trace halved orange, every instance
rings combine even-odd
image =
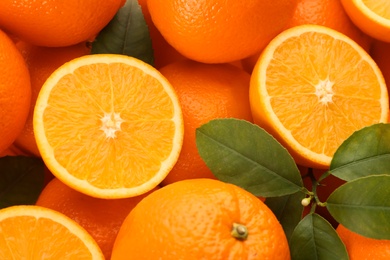
[[[286,30],[273,39],[263,52],[258,61],[252,74],[250,90],[250,102],[255,122],[268,131],[287,148],[298,164],[316,168],[327,168],[337,148],[355,131],[367,126],[381,122],[387,122],[389,103],[387,89],[381,72],[373,60],[359,45],[343,34],[329,28],[317,25],[303,25]]]
[[[1,232],[0,241],[0,259],[74,259],[97,260],[103,260],[104,257],[99,247],[89,233],[73,220],[58,212],[47,208],[33,205],[21,205],[4,208],[0,210],[0,228]]]
[[[52,173],[63,182],[78,191],[94,197],[105,198],[124,198],[142,194],[154,188],[164,179],[176,162],[181,149],[183,137],[183,122],[181,109],[177,96],[169,82],[156,69],[140,60],[128,56],[116,54],[95,54],[73,59],[56,70],[43,85],[36,102],[33,122],[36,141],[43,160]]]
[[[341,0],[343,6],[346,12],[353,22],[358,27],[364,32],[374,38],[383,41],[390,42],[390,0]]]

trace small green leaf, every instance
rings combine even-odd
[[[41,158],[18,156],[7,156],[0,158],[0,208],[16,205],[22,205],[35,204],[36,201],[43,187],[44,179],[44,164]]]
[[[333,260],[337,259],[338,260],[349,259],[345,246],[335,230],[329,222],[319,215],[315,213],[311,213],[302,219],[295,229],[290,240],[290,244],[291,260]]]
[[[287,239],[289,240],[291,236],[293,231],[302,218],[303,208],[301,201],[306,195],[302,192],[298,192],[296,193],[279,197],[270,197],[265,200],[265,204],[271,209],[281,224],[285,232]]]
[[[350,181],[360,177],[371,175],[386,174],[390,174],[390,124],[379,123],[362,129],[352,134],[338,149],[334,155],[330,167],[330,173],[346,181]]]
[[[93,43],[91,52],[92,54],[103,53],[122,54],[140,59],[152,66],[154,61],[153,54],[153,50],[149,30],[144,18],[141,7],[136,0],[127,0],[125,4],[117,13],[107,26],[100,32]]]
[[[335,190],[327,199],[326,206],[329,212],[337,222],[349,229],[364,236],[377,239],[390,239],[390,175],[371,175],[373,176],[362,177],[346,183]]]
[[[303,189],[303,184],[301,176],[296,164],[286,149],[279,144],[274,138],[265,131],[256,125],[244,120],[232,119],[215,119],[203,125],[196,130],[196,141],[199,153],[207,165],[218,179],[225,182],[232,183],[243,188],[257,196],[270,197],[276,197],[295,193]]]

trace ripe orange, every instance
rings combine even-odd
[[[180,180],[195,178],[215,178],[200,156],[196,146],[195,134],[196,128],[212,119],[232,117],[252,121],[252,117],[249,102],[249,82],[250,78],[249,74],[238,68],[229,64],[204,64],[189,60],[182,60],[168,65],[160,69],[160,72],[167,78],[174,88],[178,96],[183,114],[184,126],[184,137],[182,149],[178,160],[173,168],[161,184],[165,185]]]
[[[38,206],[28,206],[22,205],[20,206],[13,206],[6,208],[0,209],[0,228],[1,232],[0,247],[0,259],[80,259],[103,260],[104,257],[99,247],[87,231],[71,219],[56,211]]]
[[[355,41],[367,51],[370,49],[372,39],[355,26],[346,13],[342,5],[340,0],[298,0],[298,3],[292,18],[288,23],[285,28],[286,29],[296,26],[306,24],[315,24],[328,27],[338,31],[346,35]],[[260,54],[259,53],[243,60],[242,62],[247,71],[252,71],[253,68]]]
[[[390,259],[390,240],[381,240],[369,238],[363,236],[353,232],[349,230],[340,224],[336,230],[341,239],[345,245],[349,255],[350,260],[386,260]]]
[[[250,92],[250,102],[255,122],[266,129],[287,148],[298,164],[309,167],[318,168],[327,168],[336,150],[353,132],[370,125],[381,122],[387,122],[389,107],[388,92],[380,70],[372,59],[358,44],[339,32],[323,26],[315,25],[300,25],[287,30],[275,37],[262,53],[252,74]]]
[[[160,68],[173,62],[184,59],[186,58],[183,56],[167,42],[158,30],[154,24],[151,18],[149,10],[147,6],[147,0],[138,0],[138,2],[141,6],[144,17],[147,24],[152,42],[153,51],[154,57],[154,67]]]
[[[388,42],[390,41],[390,5],[388,0],[341,0],[341,1],[346,12],[354,23],[363,31],[372,37],[376,39]]]
[[[106,259],[110,259],[113,245],[121,224],[126,217],[141,199],[150,193],[148,193],[131,198],[110,200],[94,198],[78,192],[69,187],[56,178],[53,178],[46,186],[41,193],[36,203],[36,205],[52,209],[62,213],[75,221],[87,231],[95,240],[101,249]]]
[[[28,153],[21,149],[13,143],[7,148],[1,152],[0,153],[0,157],[9,156],[33,156],[29,153]]]
[[[124,4],[125,0],[88,0],[80,1],[76,0],[60,1],[48,1],[44,0],[24,1],[2,0],[0,3],[0,28],[3,28],[17,37],[32,44],[50,47],[55,47],[73,45],[94,38],[108,23],[114,16],[119,9]]]
[[[15,140],[22,130],[26,121],[30,107],[31,93],[30,76],[25,61],[13,42],[5,33],[0,30],[0,113],[0,131],[1,135],[0,142],[0,152],[1,152],[8,148]]]
[[[253,195],[237,186],[212,179],[193,179],[177,182],[163,187],[144,198],[131,212],[122,224],[115,242],[112,254],[112,260],[127,259],[197,259],[260,259],[287,260],[291,258],[286,237],[282,227],[273,213],[263,202]]]
[[[374,41],[374,42],[370,51],[371,56],[374,60],[380,69],[382,73],[386,83],[389,94],[390,92],[390,43],[386,42],[378,41]]]
[[[88,54],[90,52],[85,43],[64,47],[39,47],[25,42],[19,41],[16,45],[19,50],[22,54],[27,64],[31,79],[31,85],[32,93],[30,109],[26,122],[23,129],[15,141],[15,145],[27,151],[35,156],[40,156],[33,131],[33,112],[38,94],[42,86],[46,80],[55,70],[69,60]]]
[[[178,0],[148,0],[147,2],[149,11],[153,22],[166,40],[170,44],[183,55],[194,60],[207,63],[225,63],[241,59],[256,53],[260,50],[277,34],[282,31],[288,21],[292,16],[298,0],[249,0],[245,1],[227,0],[204,0],[200,1]]]
[[[40,154],[51,172],[63,182],[78,191],[94,197],[105,198],[122,198],[140,195],[156,187],[166,176],[176,162],[182,145],[183,133],[183,121],[179,101],[170,83],[156,69],[142,61],[132,57],[116,54],[94,54],[76,58],[58,68],[47,80],[42,87],[36,102],[33,121],[34,132]]]

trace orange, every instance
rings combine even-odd
[[[376,39],[388,42],[390,41],[390,2],[387,0],[341,0],[341,1],[346,12],[354,23],[364,32]]]
[[[7,148],[1,152],[0,153],[0,157],[9,156],[33,156],[29,153],[28,153],[21,149],[13,143]]]
[[[341,32],[351,38],[364,48],[367,52],[369,50],[372,40],[371,38],[357,28],[346,13],[342,5],[340,0],[298,0],[298,3],[292,18],[285,27],[287,29],[296,26],[306,24],[315,24],[325,26]],[[248,71],[252,70],[260,54],[259,53],[242,61],[245,67]]]
[[[43,47],[35,46],[25,42],[19,41],[16,45],[19,50],[22,54],[27,64],[30,73],[32,93],[30,109],[26,122],[23,129],[15,141],[15,144],[19,147],[27,151],[35,156],[40,156],[33,131],[33,112],[38,94],[43,84],[52,72],[66,62],[77,57],[88,54],[90,51],[84,42],[76,45],[64,47]]]
[[[127,259],[195,259],[258,259],[287,260],[291,258],[286,237],[282,227],[273,213],[263,202],[250,193],[234,185],[211,179],[193,179],[178,182],[165,186],[149,195],[136,205],[124,221],[117,236],[112,253],[112,260]]]
[[[341,239],[345,245],[349,255],[350,260],[386,260],[390,259],[390,240],[382,240],[369,238],[353,232],[349,230],[345,227],[343,225],[339,224],[336,230]]]
[[[0,131],[1,135],[0,142],[0,152],[1,152],[8,148],[15,140],[22,130],[26,121],[30,107],[31,93],[30,75],[26,64],[22,56],[11,39],[6,34],[0,30],[0,113]]]
[[[387,121],[389,108],[388,93],[382,74],[373,60],[358,44],[339,32],[323,26],[315,25],[301,25],[287,30],[275,37],[262,53],[252,74],[250,90],[250,102],[255,122],[263,127],[286,147],[298,164],[309,167],[318,168],[328,168],[334,153],[341,144],[345,140],[355,131],[373,124]]]
[[[103,260],[104,257],[99,247],[87,231],[71,219],[56,211],[42,207],[21,205],[0,209],[0,228],[1,232],[0,243],[0,259],[80,259]]]
[[[147,4],[153,23],[169,44],[186,57],[198,61],[208,63],[225,63],[241,59],[256,53],[260,50],[275,36],[283,29],[293,14],[297,0],[249,0],[245,1],[227,0],[203,0],[199,1],[179,0],[148,0]]]
[[[390,91],[390,43],[379,41],[374,41],[374,42],[370,51],[371,56],[374,60],[380,69],[382,73],[385,80],[387,87],[389,93]]]
[[[181,149],[183,136],[183,122],[180,104],[171,84],[155,68],[136,58],[117,54],[96,54],[83,56],[72,60],[59,67],[46,81],[42,87],[36,102],[33,121],[34,132],[40,154],[50,171],[63,182],[78,191],[94,197],[105,198],[122,198],[140,195],[156,187],[166,176],[176,162]]]
[[[232,117],[252,121],[252,117],[249,102],[249,82],[250,78],[249,74],[238,68],[229,64],[204,64],[189,60],[182,60],[168,65],[160,69],[160,72],[167,78],[174,88],[178,96],[180,102],[183,115],[184,125],[184,137],[182,149],[178,160],[175,165],[166,178],[161,183],[165,185],[180,180],[195,178],[215,178],[213,174],[199,155],[196,145],[195,133],[197,128],[213,119],[220,118],[227,118]]]
[[[62,213],[75,221],[85,229],[94,239],[100,247],[106,259],[110,259],[113,245],[120,227],[123,221],[129,213],[141,199],[150,193],[148,193],[131,198],[110,200],[94,198],[78,192],[69,187],[56,178],[53,178],[46,186],[41,193],[36,203],[36,205],[52,209]]]
[[[0,3],[0,28],[3,28],[20,39],[33,44],[51,47],[55,47],[73,45],[94,38],[108,23],[114,16],[119,9],[124,4],[125,0],[86,0],[82,1],[74,0],[61,1],[45,0],[25,1],[3,0]]]
[[[147,23],[151,39],[154,57],[154,67],[160,68],[170,63],[186,58],[182,55],[167,42],[158,30],[154,24],[151,18],[149,10],[147,6],[147,0],[137,0],[140,5],[146,22]]]

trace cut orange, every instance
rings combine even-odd
[[[36,102],[33,123],[37,144],[42,158],[52,173],[63,182],[78,191],[94,197],[105,198],[124,198],[142,194],[156,187],[166,176],[177,161],[182,146],[183,134],[183,122],[181,109],[177,96],[167,79],[153,67],[137,59],[123,55],[111,54],[96,54],[73,59],[56,70],[43,85]]]
[[[86,231],[74,221],[61,213],[53,210],[38,206],[27,206],[22,205],[0,209],[0,228],[1,232],[0,241],[0,259],[75,259],[96,260],[105,259],[99,247],[87,231]]]
[[[390,42],[390,0],[341,0],[342,3],[346,12],[353,22],[358,27],[364,32],[374,38],[383,41]]]
[[[329,28],[317,25],[302,25],[287,30],[275,37],[263,52],[258,61],[252,74],[250,90],[250,103],[255,122],[266,129],[287,148],[298,164],[316,168],[327,168],[337,148],[355,131],[367,126],[381,122],[387,122],[389,103],[387,89],[382,74],[373,60],[359,45],[343,34]]]

